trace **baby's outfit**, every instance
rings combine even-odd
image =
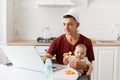
[[[87,57],[83,58],[85,59],[79,60],[86,63],[87,64],[91,63],[90,62]],[[72,60],[76,60],[75,56],[70,56],[68,59],[69,62],[72,61]],[[79,77],[83,74],[83,70],[81,69],[79,70],[77,70],[79,75]],[[69,66],[69,63],[68,64],[67,66]]]

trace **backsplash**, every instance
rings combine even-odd
[[[55,7],[57,8],[51,7],[41,7],[37,5],[32,1],[34,0],[29,0],[28,2],[25,0],[15,0],[15,4],[14,9],[15,17],[14,15],[15,23],[14,21],[15,28],[14,33],[16,37],[14,38],[19,39],[27,39],[34,40],[38,37],[43,37],[43,32],[44,28],[49,27],[49,36],[51,37],[55,37],[65,32],[63,30],[62,18],[63,14],[64,14],[72,7]],[[110,4],[109,5],[106,1],[106,5],[102,5],[102,7],[99,6],[103,3],[100,4],[96,2],[94,4],[94,1],[92,0],[91,1],[87,6],[85,6],[86,4],[81,6],[81,5],[80,1],[72,0],[75,4],[74,8],[75,7],[78,8],[80,15],[79,14],[80,19],[80,23],[81,23],[79,28],[79,32],[87,36],[87,37],[99,40],[116,40],[116,36],[112,33],[113,26],[117,25],[115,24],[120,24],[120,8]],[[109,7],[106,8],[107,4]],[[95,4],[99,4],[98,6]]]

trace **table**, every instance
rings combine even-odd
[[[16,67],[12,66],[0,65],[0,80],[44,80],[44,73],[34,71],[23,69]],[[69,80],[67,79],[74,80],[75,79],[76,80],[76,79],[78,76],[78,74],[77,74],[70,76],[65,75],[64,72],[66,68],[61,70],[54,72],[53,76],[54,74],[54,79],[57,80]],[[72,69],[71,67],[70,69]]]

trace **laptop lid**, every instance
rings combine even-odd
[[[1,47],[3,51],[12,63],[13,65],[13,66],[25,69],[36,71],[44,72],[44,64],[42,60],[41,59],[41,58],[37,52],[35,51],[34,46],[23,46],[25,47],[21,46],[1,46]]]

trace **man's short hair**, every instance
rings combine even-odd
[[[77,20],[75,19],[76,18],[71,15],[64,15],[63,18],[73,18],[77,23]]]

